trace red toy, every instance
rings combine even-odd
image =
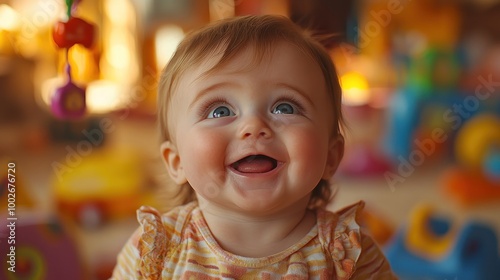
[[[56,89],[51,101],[51,109],[55,116],[62,119],[76,119],[81,117],[86,113],[85,88],[79,86],[73,83],[71,75],[71,67],[69,63],[69,49],[76,44],[80,44],[86,48],[91,48],[94,42],[94,26],[80,18],[73,16],[73,11],[80,0],[66,0],[68,21],[60,21],[55,24],[52,35],[54,41],[59,48],[66,50],[66,70],[67,82],[63,86]]]
[[[87,48],[91,48],[93,44],[94,40],[94,29],[93,25],[88,23],[80,18],[74,17],[70,17],[67,22],[58,21],[55,25],[53,31],[53,39],[57,46],[62,49],[64,48],[68,49],[76,44],[80,44]]]
[[[455,198],[463,205],[471,205],[486,202],[500,201],[500,167],[500,154],[497,149],[500,145],[500,116],[489,113],[484,114],[479,114],[468,120],[458,132],[455,141],[455,154],[459,165],[450,169],[444,176],[443,187],[447,194]]]
[[[500,201],[500,183],[489,179],[481,173],[459,168],[454,168],[445,173],[443,185],[446,193],[454,197],[457,201],[463,205],[473,205],[487,202]]]

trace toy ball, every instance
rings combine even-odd
[[[477,116],[465,123],[458,133],[456,138],[455,151],[457,159],[463,165],[474,170],[482,170],[484,161],[488,154],[492,153],[492,148],[500,146],[500,118],[494,115],[487,114]],[[490,168],[494,168],[494,164],[490,163]]]

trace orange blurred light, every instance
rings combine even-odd
[[[356,72],[348,72],[341,76],[340,80],[344,98],[344,103],[348,105],[360,105],[367,104],[370,100],[370,93],[368,84],[364,76]]]

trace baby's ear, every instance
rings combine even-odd
[[[164,141],[160,146],[162,157],[165,164],[168,172],[172,179],[179,185],[181,185],[187,182],[181,160],[179,155],[177,149],[173,143],[169,141]]]
[[[332,137],[329,143],[327,160],[324,172],[322,179],[329,180],[335,173],[343,157],[344,151],[344,140],[343,135],[339,134]]]

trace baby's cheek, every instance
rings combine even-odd
[[[312,132],[308,133],[302,133],[294,137],[290,144],[292,151],[288,150],[294,163],[294,167],[298,173],[311,179],[314,180],[321,177],[324,170],[327,158],[327,141],[322,141],[322,136],[317,133]]]
[[[200,184],[211,181],[221,181],[222,173],[224,169],[225,158],[226,142],[220,134],[212,133],[204,133],[202,135],[193,132],[183,144],[183,154],[180,155],[183,159],[187,177],[191,184],[195,183]]]
[[[322,132],[315,129],[310,129],[297,134],[296,133],[294,144],[296,149],[300,155],[306,161],[318,161],[323,162],[322,158],[326,161],[328,149],[328,139],[327,134]]]

